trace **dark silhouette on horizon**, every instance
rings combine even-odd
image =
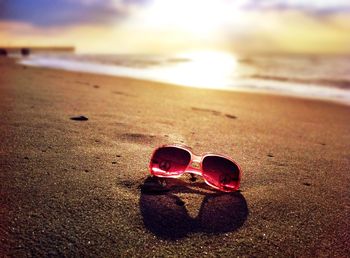
[[[19,54],[23,56],[27,56],[33,53],[53,53],[57,52],[64,53],[74,53],[75,51],[75,47],[73,46],[7,46],[1,45],[0,48],[0,56],[6,56],[10,54]]]
[[[21,55],[24,56],[29,56],[30,54],[30,49],[28,48],[22,48],[21,51]]]
[[[8,54],[7,50],[3,48],[0,48],[0,56],[7,56]]]

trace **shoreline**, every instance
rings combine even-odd
[[[277,82],[273,81],[265,81],[266,84],[269,89],[256,87],[255,88],[238,86],[239,87],[222,87],[188,85],[177,83],[165,78],[157,78],[147,73],[146,70],[137,71],[137,69],[133,70],[134,68],[120,66],[95,64],[90,62],[72,61],[76,63],[76,68],[72,67],[71,61],[64,61],[71,66],[67,67],[62,64],[54,64],[50,63],[44,64],[39,64],[31,62],[30,60],[18,59],[18,64],[34,67],[72,72],[76,72],[117,77],[143,81],[153,83],[159,83],[176,86],[203,89],[208,89],[224,91],[243,92],[274,95],[299,98],[314,100],[319,100],[340,103],[340,104],[350,106],[350,96],[349,92],[337,87],[324,86],[320,86],[309,84],[305,88],[309,90],[313,88],[315,93],[318,90],[326,90],[331,91],[333,96],[318,96],[314,95],[309,92],[308,94],[297,92],[301,90],[305,91],[304,87],[297,84],[294,85],[293,92],[285,85],[286,89],[278,89],[275,87],[271,87]],[[348,98],[340,99],[334,96],[342,95],[347,94]],[[117,72],[116,68],[121,70]],[[105,65],[105,69],[101,68]]]
[[[11,59],[0,59],[0,111],[2,118],[0,125],[0,198],[0,253],[9,256],[135,256],[139,257],[216,255],[225,256],[299,256],[307,257],[328,256],[344,257],[350,252],[349,223],[349,199],[346,195],[350,180],[349,169],[350,127],[348,121],[350,107],[337,103],[266,94],[247,93],[171,86],[166,84],[109,76],[16,65]],[[226,154],[234,159],[243,169],[241,192],[233,194],[222,194],[207,187],[199,177],[195,183],[185,176],[168,182],[170,188],[162,194],[146,194],[141,191],[149,179],[148,162],[154,148],[163,144],[176,142],[191,146],[195,153],[214,152]],[[80,115],[88,116],[89,121],[74,121],[69,118]]]

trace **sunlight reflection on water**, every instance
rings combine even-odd
[[[232,82],[232,78],[235,77],[237,65],[237,60],[235,56],[229,53],[214,51],[199,51],[195,52],[191,52],[180,54],[176,57],[183,60],[189,60],[185,62],[179,62],[173,65],[164,66],[152,68],[150,72],[156,74],[169,81],[176,84],[185,85],[196,87],[204,87],[213,88],[213,86],[220,88],[227,88]]]
[[[130,55],[68,54],[45,54],[35,55],[19,60],[22,64],[35,66],[57,68],[72,71],[76,71],[127,77],[194,87],[203,88],[261,92],[333,100],[350,105],[350,90],[349,63],[350,57],[344,56],[325,57],[293,56],[252,56],[244,57],[220,51],[196,51],[179,54],[174,56]]]

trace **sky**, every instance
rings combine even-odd
[[[350,0],[187,0],[31,0],[0,0],[0,45],[74,45],[79,52],[114,53],[164,53],[177,52],[201,49],[218,49],[236,52],[301,53],[350,53]]]

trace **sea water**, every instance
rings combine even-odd
[[[220,52],[203,52],[199,51],[166,56],[162,55],[128,55],[84,54],[38,54],[23,58],[19,62],[26,65],[55,68],[67,70],[119,76],[162,82],[192,87],[245,91],[256,91],[268,93],[290,95],[302,97],[322,99],[336,101],[341,103],[350,104],[350,56],[330,55],[239,55]]]

